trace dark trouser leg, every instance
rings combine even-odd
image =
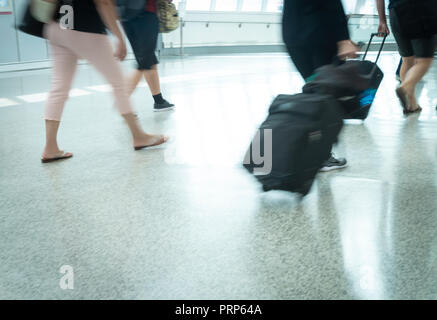
[[[289,55],[296,67],[298,71],[304,79],[306,79],[313,75],[314,71],[313,61],[312,57],[305,48],[301,47],[293,47],[288,44],[286,44]]]
[[[335,60],[337,56],[338,49],[337,48],[337,43],[335,42],[331,42],[333,43],[328,43],[314,48],[312,52],[314,70],[326,65],[332,64]]]
[[[286,43],[288,52],[292,60],[302,77],[306,80],[315,74],[316,70],[320,67],[333,63],[337,53],[337,43],[331,43],[323,45],[312,45],[296,47],[292,46],[290,43]]]

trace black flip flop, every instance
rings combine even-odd
[[[48,163],[57,161],[71,158],[72,156],[73,158],[73,154],[65,152],[63,152],[62,155],[52,158],[42,158],[41,161],[43,163]]]
[[[422,111],[422,109],[419,105],[416,109],[412,110],[407,110],[409,111],[405,114],[411,115],[410,114],[418,113]]]

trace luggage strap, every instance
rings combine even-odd
[[[377,57],[375,63],[376,65],[379,59],[383,48],[388,34],[384,33],[372,33],[371,36],[370,41],[369,41],[364,55],[363,56],[362,60],[364,61],[366,59],[369,49],[374,37],[383,35],[383,39],[380,46]]]
[[[373,68],[370,74],[369,73],[369,77],[372,77],[376,71],[377,69],[377,64],[379,59],[386,40],[388,34],[384,33],[372,33],[371,36],[370,40],[368,44],[364,55],[363,56],[362,61],[365,61],[366,58],[371,44],[374,37],[377,36],[383,35],[383,39],[380,46],[376,60]]]

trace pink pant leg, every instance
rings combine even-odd
[[[77,66],[78,56],[67,48],[57,44],[56,41],[52,40],[49,37],[52,58],[52,80],[51,89],[45,107],[45,120],[51,120],[60,121],[61,119],[65,104],[69,96],[69,91],[70,91]],[[51,31],[48,36],[51,37]]]
[[[134,113],[126,87],[120,62],[113,56],[113,49],[111,44],[107,35],[75,31],[71,30],[61,29],[58,23],[52,23],[46,27],[46,35],[50,42],[52,50],[53,60],[53,80],[52,89],[46,107],[46,119],[51,120],[60,120],[65,103],[68,97],[77,65],[77,59],[82,58],[88,60],[104,77],[112,87],[116,106],[122,115],[125,114]]]
[[[107,35],[79,32],[71,31],[75,33],[71,40],[71,49],[74,50],[77,55],[87,60],[103,75],[105,79],[112,87],[116,106],[121,114],[125,114],[134,113],[126,85],[120,62],[113,56],[113,48]]]

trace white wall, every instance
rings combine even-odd
[[[193,8],[195,1],[200,7],[203,1],[207,1],[210,5],[209,11],[194,11],[181,12],[184,19],[183,35],[185,47],[247,46],[270,45],[282,45],[281,26],[280,0],[262,0],[261,12],[248,12],[244,11],[243,1],[253,1],[251,0],[236,0],[237,5],[233,11],[221,12],[215,11],[220,0],[188,0]],[[3,69],[7,65],[16,63],[20,64],[37,61],[46,61],[50,58],[45,40],[30,36],[16,30],[14,24],[19,23],[28,0],[10,0],[13,12],[9,15],[0,15],[0,31],[2,46],[0,53],[0,65]],[[367,41],[371,32],[377,31],[377,20],[373,15],[350,19],[351,38],[356,41]],[[374,0],[346,0],[348,12],[375,14]],[[162,36],[164,48],[180,48],[181,32],[178,30]],[[178,4],[183,0],[173,0]],[[278,12],[268,12],[268,10],[276,11]],[[390,37],[389,42],[394,40]]]
[[[183,38],[184,47],[212,46],[235,45],[277,45],[282,44],[281,27],[281,14],[270,13],[246,13],[242,12],[238,13],[202,12],[187,12],[184,19]],[[352,39],[357,42],[361,41],[367,42],[370,37],[370,34],[377,31],[378,19],[373,15],[364,15],[353,17],[349,21],[349,27]],[[181,40],[180,29],[171,33],[163,35],[163,40],[164,48],[176,48],[180,46]],[[387,41],[394,42],[394,38],[390,36]]]
[[[282,44],[281,29],[281,14],[255,13],[240,13],[218,12],[189,12],[185,15],[183,32],[184,46],[209,46],[232,45],[261,45]],[[163,35],[164,48],[180,47],[180,30]]]

